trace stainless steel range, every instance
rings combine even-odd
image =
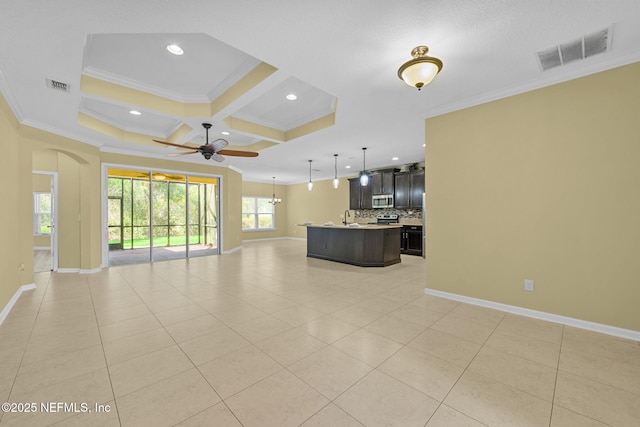
[[[398,216],[397,214],[381,214],[376,216],[376,224],[384,225],[389,224],[397,224],[399,223]]]

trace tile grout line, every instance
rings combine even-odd
[[[44,290],[36,311],[36,315],[33,320],[30,328],[28,337],[25,344],[20,361],[16,370],[14,376],[7,398],[7,401],[12,397],[13,389],[19,375],[29,343],[31,339],[36,322],[40,314],[40,309],[42,305],[42,301],[46,294],[50,285],[52,278],[53,273],[54,272],[50,273]],[[4,418],[5,412],[0,410],[0,423]]]
[[[98,332],[100,339],[100,343],[104,360],[110,387],[112,392],[113,400],[119,424],[122,425],[122,423],[118,407],[118,403],[116,397],[115,391],[113,387],[113,383],[111,378],[111,374],[109,365],[104,347],[104,343],[100,326],[98,323],[98,318],[97,314],[91,286],[89,284],[89,292],[91,300],[95,318],[96,318],[96,324],[98,328]],[[128,286],[131,287],[128,280],[123,277]],[[118,274],[122,275],[118,270]]]
[[[485,346],[488,341],[493,335],[501,323],[506,319],[506,315],[504,315],[500,321],[494,328],[491,333],[480,347],[473,357],[467,364],[462,372],[440,402],[437,409],[434,412],[427,423],[430,421],[433,416],[442,405],[449,406],[444,404],[445,401],[451,392],[455,387],[467,371],[472,372],[469,368],[480,352]],[[472,416],[459,410],[455,408],[451,408],[454,410],[461,413],[466,416],[486,426],[486,424],[478,420]],[[455,336],[447,333],[446,335]],[[446,314],[450,314],[451,309],[450,311]],[[459,305],[455,306],[458,307]]]

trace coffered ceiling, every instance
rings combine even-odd
[[[424,161],[424,118],[594,73],[640,60],[640,1],[527,0],[503,1],[434,0],[426,1],[349,0],[205,1],[110,0],[56,1],[23,0],[3,3],[0,19],[0,90],[21,123],[94,145],[105,151],[160,158],[181,150],[155,143],[153,139],[201,145],[206,142],[202,123],[211,123],[210,140],[221,137],[229,140],[229,149],[258,151],[259,158],[228,157],[220,164],[199,155],[179,156],[177,160],[238,168],[246,180],[270,182],[273,175],[280,184],[307,181],[309,160],[313,160],[313,180],[334,177],[334,154],[338,154],[338,175],[353,177],[362,166],[362,147],[367,147],[367,169]],[[411,49],[423,44],[445,64],[440,75],[420,92],[404,84],[396,75],[398,67],[409,58]],[[543,71],[537,53],[569,52],[582,37],[602,33],[604,51]],[[174,56],[165,48],[174,43],[185,52]],[[296,94],[296,100],[286,100],[287,94]]]

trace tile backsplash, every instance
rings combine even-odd
[[[390,208],[388,209],[381,209],[359,210],[354,211],[355,222],[364,223],[371,222],[375,222],[378,215],[397,214],[399,222],[402,224],[407,224],[418,225],[422,224],[422,210],[420,209],[402,210]]]

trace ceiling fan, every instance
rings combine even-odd
[[[249,151],[231,150],[223,149],[229,144],[227,140],[219,138],[209,143],[208,132],[212,125],[209,123],[202,123],[202,125],[206,131],[206,144],[198,147],[187,145],[182,145],[153,139],[153,141],[166,145],[173,146],[178,148],[190,150],[190,151],[182,153],[171,153],[166,156],[177,156],[197,153],[201,153],[206,160],[212,159],[219,162],[225,161],[223,155],[245,157],[257,157],[258,153]]]

